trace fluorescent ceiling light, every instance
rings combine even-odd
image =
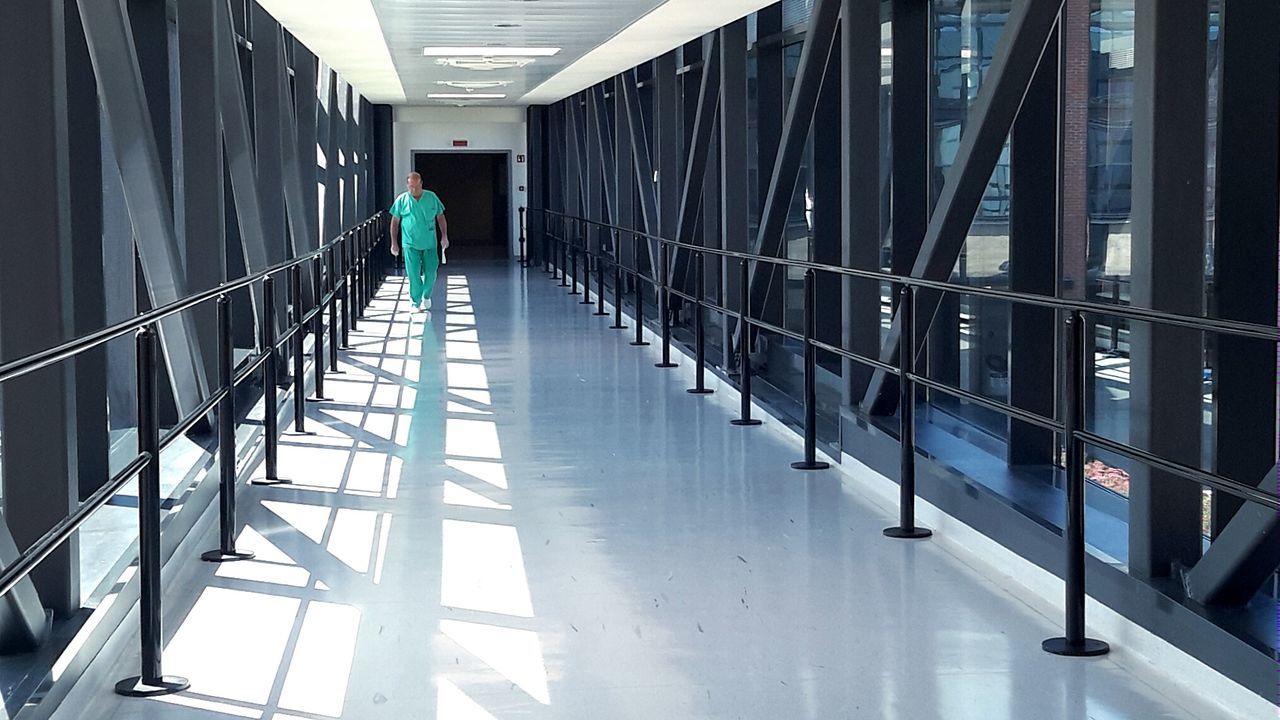
[[[426,96],[430,99],[501,99],[506,98],[506,94],[492,93],[430,93]]]
[[[777,0],[666,0],[657,4],[654,9],[590,51],[574,60],[566,67],[519,99],[519,104],[549,104],[567,97],[678,47],[772,3]]]
[[[370,101],[377,103],[401,103],[406,101],[406,93],[395,65],[380,20],[370,0],[259,0],[259,4],[312,52],[321,58]]]
[[[522,56],[527,57],[548,57],[553,56],[560,52],[561,48],[555,47],[520,47],[498,46],[428,46],[423,49],[424,56],[432,57],[451,56],[494,57]]]
[[[491,89],[511,85],[513,81],[507,80],[481,81],[468,81],[447,80],[443,81],[436,81],[437,85],[447,86],[470,91],[477,90]]]
[[[535,58],[523,57],[504,57],[500,58],[486,57],[446,57],[436,59],[435,63],[442,66],[473,71],[491,71],[523,68],[535,62]]]

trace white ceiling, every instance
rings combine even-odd
[[[555,102],[765,6],[768,0],[447,0],[257,0],[308,47],[372,102],[404,105],[457,104],[522,105]],[[555,57],[537,58],[523,68],[480,70],[444,66],[423,55],[424,46],[483,46],[562,47]],[[428,100],[428,93],[467,93],[442,82],[466,82],[503,81],[503,87],[479,89],[475,92],[505,94],[507,98],[481,101]],[[496,24],[515,24],[520,27],[498,28]]]

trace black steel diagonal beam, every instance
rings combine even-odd
[[[220,126],[236,216],[245,268],[252,272],[264,269],[270,264],[267,258],[256,178],[255,164],[247,111],[247,99],[243,84],[232,18],[228,4],[225,0],[217,3],[215,63]],[[254,319],[261,316],[262,288],[255,284],[250,291]]]
[[[1201,603],[1231,607],[1238,607],[1248,603],[1267,580],[1280,566],[1280,518],[1274,510],[1255,503],[1244,503],[1234,517],[1222,530],[1192,569],[1185,574],[1184,583],[1188,596]],[[1274,465],[1257,486],[1269,492],[1277,487],[1277,470]]]
[[[1014,6],[1001,34],[995,55],[984,79],[938,201],[929,223],[922,245],[911,272],[912,277],[942,281],[950,277],[979,204],[1047,44],[1064,0],[1026,0]],[[893,413],[896,392],[890,378],[880,369],[873,374],[862,404],[863,408],[877,414]],[[941,300],[941,295],[934,291],[921,291],[917,296],[917,322],[915,328],[917,347],[926,337]],[[881,349],[880,360],[895,363],[900,341],[900,319],[896,313],[887,338]]]
[[[281,43],[281,66],[277,77],[278,91],[282,100],[279,104],[279,122],[283,138],[281,155],[286,215],[290,233],[292,257],[296,257],[317,247],[319,243],[318,231],[313,224],[319,219],[308,213],[305,190],[310,185],[303,183],[302,168],[300,163],[296,109],[294,103],[286,101],[290,98],[289,82],[287,71],[288,64],[284,57],[284,43]],[[302,275],[303,302],[307,307],[313,303],[312,292],[311,265],[306,263],[301,269]]]
[[[126,204],[151,303],[156,307],[177,301],[187,294],[169,192],[166,188],[156,136],[149,111],[136,48],[123,3],[81,0],[78,4],[103,109],[123,184]],[[174,316],[160,322],[162,348],[180,416],[198,408],[208,388],[197,331],[190,314]]]
[[[613,181],[616,176],[616,162],[614,154],[614,143],[610,125],[607,121],[606,101],[603,83],[592,88],[592,119],[595,132],[595,141],[599,144],[603,177],[596,180],[602,181],[607,213],[601,217],[611,218],[612,223],[618,225],[617,206]]]
[[[620,75],[625,111],[628,115],[637,190],[639,194],[644,231],[653,235],[659,232],[659,224],[656,192],[653,181],[653,168],[645,126],[641,116],[638,89],[636,83],[635,70]],[[658,267],[654,243],[646,242],[649,257],[650,267]]]
[[[676,237],[680,243],[691,242],[701,204],[712,136],[720,100],[719,33],[713,35],[710,50],[707,54],[703,66],[692,139],[685,169],[678,219]],[[675,255],[675,277],[683,277],[688,258],[677,248]]]
[[[815,110],[834,45],[840,9],[840,0],[816,0],[811,16],[784,122],[781,144],[774,164],[757,234],[751,248],[754,253],[770,256],[781,256],[786,224]],[[775,275],[774,267],[758,264],[751,269],[750,280],[752,314],[757,317],[770,291],[769,281],[758,280],[762,272],[767,279]]]

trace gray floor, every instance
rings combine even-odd
[[[511,266],[448,265],[428,323],[406,311],[397,280],[389,283],[328,390],[335,400],[311,408],[311,436],[287,436],[281,470],[298,485],[242,491],[240,546],[257,551],[259,560],[219,567],[188,560],[168,579],[166,671],[190,677],[193,691],[163,700],[121,700],[110,692],[110,679],[137,671],[132,620],[96,661],[55,718],[436,718],[440,720],[527,718],[867,718],[1000,720],[1218,718],[1202,701],[1155,676],[1137,677],[1109,659],[1069,660],[1043,654],[1038,643],[1060,628],[998,583],[977,559],[950,555],[934,543],[890,542],[879,531],[892,520],[885,511],[853,495],[836,470],[804,475],[788,469],[796,449],[767,430],[731,428],[728,399],[690,397],[682,376],[653,368],[653,348],[640,352],[535,271],[525,283]]]

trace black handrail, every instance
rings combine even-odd
[[[900,449],[901,525],[884,530],[888,537],[922,539],[933,532],[915,526],[915,457],[913,413],[909,412],[916,385],[942,392],[1061,435],[1067,445],[1067,516],[1063,531],[1066,562],[1063,574],[1066,599],[1066,635],[1046,640],[1041,646],[1048,653],[1071,656],[1103,655],[1109,651],[1107,643],[1085,636],[1085,500],[1084,455],[1086,446],[1099,447],[1227,494],[1280,511],[1280,495],[1092,433],[1082,426],[1086,344],[1084,314],[1101,315],[1276,342],[1280,340],[1280,328],[1251,323],[1190,316],[1131,306],[1116,306],[944,282],[695,245],[564,213],[535,209],[544,213],[542,252],[550,264],[556,253],[547,251],[549,236],[577,259],[573,241],[552,234],[544,216],[560,217],[562,231],[569,222],[609,228],[613,233],[630,233],[636,250],[632,268],[624,267],[621,258],[583,246],[585,257],[613,265],[617,273],[629,273],[636,285],[637,310],[643,309],[639,286],[642,280],[655,287],[662,307],[663,367],[669,367],[670,314],[667,305],[673,295],[693,303],[700,312],[708,308],[741,322],[742,341],[753,326],[801,341],[805,349],[805,461],[791,465],[799,469],[819,468],[813,448],[816,425],[813,384],[814,352],[817,348],[899,377],[902,409],[899,415]],[[902,313],[905,352],[899,352],[899,368],[813,338],[814,297],[812,276],[818,271],[891,283],[908,299],[921,287],[937,292],[980,296],[1062,311],[1068,315],[1066,339],[1069,367],[1062,398],[1063,420],[1047,417],[921,376],[914,371],[914,330],[910,321],[914,303]],[[805,269],[805,333],[800,334],[750,316],[747,263],[752,261]],[[668,280],[671,269],[667,254],[671,247],[686,248],[701,262],[706,255],[739,259],[743,276],[743,306],[738,312],[707,301],[700,289],[696,297],[672,288]],[[662,266],[651,279],[640,269],[638,239],[658,242]],[[749,381],[750,373],[747,344],[743,342],[743,379]],[[743,407],[748,407],[750,389],[741,387]],[[734,424],[749,425],[751,420],[737,420]],[[637,338],[643,321],[637,321]]]
[[[143,313],[131,319],[114,324],[59,345],[0,365],[0,383],[31,373],[100,346],[149,324],[194,307],[224,294],[245,288],[264,278],[287,270],[291,267],[319,256],[342,243],[345,238],[356,230],[378,220],[384,213],[380,213],[319,248],[292,259],[278,263],[256,272]]]
[[[0,573],[0,598],[7,594],[129,482],[146,471],[156,472],[159,454],[211,412],[292,340],[300,344],[308,324],[316,334],[323,332],[323,310],[329,305],[331,321],[336,320],[335,305],[342,299],[346,318],[351,319],[349,303],[371,300],[368,294],[359,299],[349,285],[363,281],[372,284],[376,270],[368,263],[380,240],[384,213],[380,212],[320,247],[291,259],[168,304],[43,351],[0,365],[0,383],[26,375],[96,348],[135,331],[139,331],[140,423],[146,424],[149,438],[140,437],[140,453],[77,507],[24,550]],[[296,282],[289,328],[237,371],[229,386],[219,386],[160,438],[155,422],[154,397],[144,381],[154,381],[155,360],[153,351],[154,329],[160,320],[214,299],[225,304],[228,294],[261,281],[268,286],[276,274],[288,271],[296,276],[305,262],[317,268],[325,264],[320,260],[329,260],[329,293],[317,298],[311,310],[303,314]],[[159,675],[159,584],[158,549],[159,507],[158,488],[147,494],[139,483],[140,524],[154,528],[149,537],[140,538],[140,576],[148,588],[152,607],[144,608],[142,623],[144,666],[141,678],[131,678],[117,685],[117,691],[129,695],[165,694],[182,688]],[[341,281],[333,276],[333,258],[340,250],[350,255],[350,263],[360,263],[363,279],[351,274],[351,264],[346,265]],[[266,437],[268,447],[274,446],[278,438]],[[306,402],[306,397],[295,397],[296,404]],[[275,383],[277,378],[267,377],[263,383]]]
[[[541,212],[590,224],[694,252],[825,272],[841,275],[945,292],[986,297],[1035,306],[1100,315],[1114,316],[1205,331],[1209,331],[1280,342],[1280,328],[1248,322],[1193,316],[1131,306],[1122,306],[1052,297],[1038,294],[979,287],[941,281],[934,281],[880,271],[865,270],[808,261],[774,257],[691,244],[601,222],[544,209],[530,208],[530,211]]]
[[[771,263],[791,267],[820,270],[953,293],[985,295],[1017,302],[1081,313],[1098,312],[1151,322],[1280,342],[1280,329],[1252,323],[1194,317],[1140,308],[1115,307],[1010,291],[999,291],[951,283],[928,281],[879,272],[865,271],[785,258],[776,258],[706,247],[664,239],[653,235],[552,211],[532,208],[568,220],[602,226],[694,252]],[[1090,433],[1080,433],[1092,444],[1141,462],[1158,461],[1152,464],[1185,479],[1210,486],[1234,496],[1280,510],[1280,493],[1270,493],[1237,480],[1159,458],[1137,447],[1096,436],[1101,442],[1089,441]],[[974,403],[1016,419],[1060,434],[1065,432],[1063,421],[1041,415],[912,373],[912,382]],[[703,300],[703,306],[761,329],[806,343],[804,335]],[[877,359],[864,356],[831,344],[811,339],[810,345],[898,377],[900,370]],[[637,269],[627,268],[609,254],[582,250],[608,263],[622,266],[623,271],[656,287],[662,284]],[[695,297],[666,285],[662,291],[692,302],[696,301]]]

